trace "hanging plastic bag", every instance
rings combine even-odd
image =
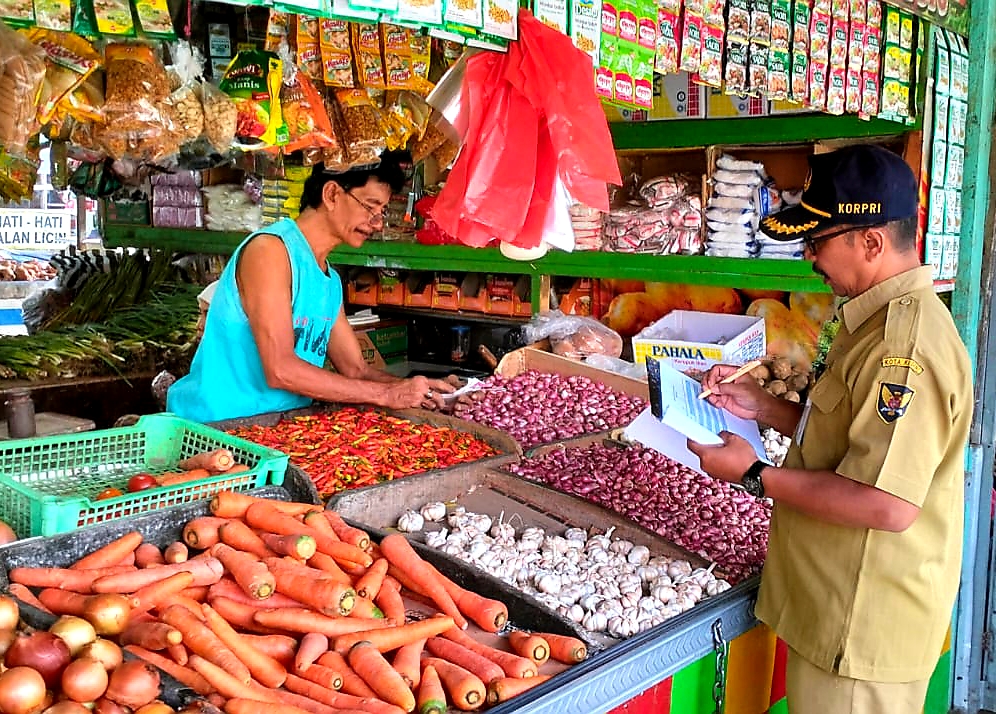
[[[199,52],[186,41],[181,41],[172,46],[172,55],[174,63],[170,69],[170,75],[175,77],[177,86],[164,103],[164,109],[172,124],[172,129],[182,145],[196,140],[204,133],[205,120],[203,106],[195,91],[198,83],[198,77],[202,74],[204,61]]]
[[[43,125],[48,123],[56,113],[57,107],[97,69],[100,63],[100,56],[86,40],[73,34],[33,27],[27,34],[29,40],[45,52],[46,76],[38,102],[38,122]]]
[[[566,315],[557,309],[541,314],[523,327],[523,336],[527,343],[534,343],[546,339],[550,340],[552,351],[556,354],[578,360],[597,354],[618,358],[622,352],[623,340],[619,334],[596,319],[589,317]]]
[[[0,104],[0,148],[5,148],[9,155],[17,156],[25,154],[30,139],[38,130],[36,100],[46,75],[45,54],[42,49],[26,40],[22,35],[9,29],[0,21],[0,97],[4,97]]]

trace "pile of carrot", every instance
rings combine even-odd
[[[86,602],[110,592],[127,598],[131,610],[117,637],[126,650],[160,668],[230,714],[395,714],[417,711],[421,714],[441,714],[450,706],[469,711],[509,699],[549,678],[538,671],[548,658],[567,663],[580,662],[586,655],[583,643],[571,637],[514,631],[504,640],[508,650],[483,645],[464,632],[469,620],[487,632],[498,632],[509,618],[505,605],[460,587],[421,558],[401,534],[391,534],[375,545],[367,533],[344,522],[336,513],[308,504],[273,501],[224,490],[211,501],[211,515],[193,519],[183,528],[182,540],[160,549],[135,532],[119,537],[67,568],[23,567],[9,571],[13,595],[51,613],[87,616]],[[437,615],[409,622],[402,593],[436,607]]]

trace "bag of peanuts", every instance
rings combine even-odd
[[[0,148],[5,149],[7,154],[14,156],[23,155],[32,136],[37,133],[39,127],[36,116],[36,101],[46,74],[45,54],[43,50],[8,28],[0,21]]]
[[[165,114],[170,124],[170,128],[181,145],[197,140],[203,134],[205,121],[202,104],[195,91],[204,62],[199,52],[186,41],[179,41],[170,48],[174,64],[168,70],[172,91],[163,104]]]
[[[341,112],[342,128],[341,134],[350,163],[355,166],[378,163],[381,154],[388,146],[381,130],[381,122],[378,111],[366,89],[341,89],[336,92],[336,98]]]

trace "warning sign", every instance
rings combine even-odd
[[[0,208],[0,249],[19,250],[59,250],[76,242],[73,227],[73,217],[68,211],[22,208]]]

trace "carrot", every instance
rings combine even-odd
[[[157,478],[157,482],[160,487],[172,487],[209,478],[213,475],[211,472],[205,469],[191,469],[185,471],[174,473],[165,473]]]
[[[421,639],[398,648],[391,663],[393,667],[401,676],[412,690],[419,685],[421,669],[420,659],[427,640]]]
[[[279,511],[294,516],[303,514],[316,508],[313,504],[307,504],[265,499],[231,491],[219,491],[212,499],[209,505],[209,509],[214,516],[226,518],[243,518],[251,505],[261,502],[267,503]]]
[[[229,647],[225,645],[213,631],[186,608],[174,605],[165,609],[159,616],[162,621],[180,631],[183,637],[183,642],[190,651],[223,669],[241,682],[248,684],[251,678],[249,670]]]
[[[365,550],[370,544],[369,535],[362,530],[351,526],[346,523],[338,513],[332,510],[327,510],[323,513],[339,539],[356,547]]]
[[[213,687],[198,673],[178,664],[166,657],[134,645],[128,645],[123,649],[157,667],[173,677],[182,684],[192,689],[199,694],[206,695],[213,691]]]
[[[161,603],[156,609],[160,614],[162,610],[174,605],[181,607],[189,611],[199,619],[203,619],[201,611],[201,603],[191,599],[182,595],[174,595],[169,598],[168,602]]]
[[[298,608],[281,608],[270,610],[258,610],[253,616],[254,622],[272,630],[302,633],[317,632],[331,638],[335,638],[348,634],[375,630],[387,627],[389,623],[383,620],[330,617],[308,609]]]
[[[383,556],[378,544],[371,542],[364,550],[375,560],[382,558]]]
[[[264,600],[258,600],[245,593],[235,581],[228,577],[224,577],[208,589],[207,599],[212,600],[218,597],[225,597],[235,601],[254,606],[258,609],[274,609],[284,607],[294,607],[301,608],[305,606],[298,601],[276,592]]]
[[[223,543],[219,543],[211,548],[212,555],[220,560],[226,570],[246,593],[256,599],[266,599],[274,593],[276,583],[275,578],[266,565],[250,554],[237,550]]]
[[[382,619],[384,616],[382,611],[369,599],[356,596],[353,609],[349,613],[349,617],[370,618]]]
[[[270,533],[261,533],[260,537],[266,546],[277,555],[286,555],[304,561],[312,557],[318,549],[315,540],[312,536],[303,534],[293,535],[278,535]]]
[[[229,519],[220,518],[212,516],[202,516],[191,520],[184,527],[182,533],[182,539],[188,546],[201,550],[206,550],[220,541],[219,529],[229,523]]]
[[[157,566],[165,563],[161,550],[156,546],[150,543],[142,543],[135,551],[135,565],[139,568],[144,568]]]
[[[514,630],[508,633],[507,639],[512,650],[517,654],[532,660],[539,667],[548,660],[550,656],[550,645],[542,637],[518,630]]]
[[[465,648],[483,656],[499,665],[508,677],[524,678],[536,676],[538,672],[538,668],[532,660],[507,652],[492,648],[478,642],[461,630],[455,628],[442,632],[442,636],[461,645]]]
[[[549,657],[557,661],[568,664],[574,664],[583,661],[587,656],[586,645],[580,640],[576,638],[557,634],[539,633],[532,633],[544,639],[549,644]]]
[[[415,697],[398,672],[394,670],[378,649],[368,642],[362,641],[351,647],[347,655],[347,661],[353,669],[377,694],[383,700],[401,707],[409,713],[415,710]]]
[[[196,654],[192,654],[189,659],[189,665],[209,683],[211,687],[227,698],[245,697],[250,698],[259,698],[262,688],[250,686],[248,675],[244,681],[239,677],[233,675],[224,668],[219,666]],[[267,701],[276,702],[276,697],[272,697]]]
[[[347,714],[351,712],[362,712],[370,714],[403,714],[404,710],[379,698],[372,691],[369,697],[359,697],[349,694],[330,690],[302,677],[294,675],[289,675],[285,688],[299,696],[303,696],[334,708],[334,714]]]
[[[194,575],[193,586],[211,585],[218,581],[224,573],[224,567],[216,558],[196,558],[186,562],[171,564],[139,570],[131,569],[125,572],[102,576],[92,584],[93,591],[98,593],[113,592],[123,593],[134,592],[143,587],[157,581],[162,580],[178,572],[189,572]]]
[[[141,544],[143,539],[142,534],[136,531],[132,531],[120,537],[78,560],[70,568],[74,570],[88,570],[105,568],[120,565],[126,556],[131,553]]]
[[[418,714],[445,714],[447,710],[445,692],[435,667],[428,664],[422,671],[417,700],[417,708]]]
[[[500,666],[483,656],[453,641],[440,637],[433,637],[428,639],[426,647],[431,654],[458,665],[475,675],[486,684],[494,680],[504,678],[504,672]]]
[[[24,603],[49,614],[53,614],[37,597],[30,589],[23,585],[18,583],[10,583],[8,586],[8,592],[17,599]]]
[[[406,611],[404,603],[399,591],[391,584],[385,582],[382,586],[375,600],[376,604],[380,607],[386,619],[396,625],[403,625],[406,620]]]
[[[88,595],[66,590],[59,590],[55,588],[44,588],[38,592],[38,598],[45,608],[50,612],[57,615],[72,615],[81,616],[84,612],[89,599]]]
[[[213,690],[205,699],[205,701],[216,709],[213,711],[207,711],[199,709],[200,714],[218,714],[218,710],[222,710],[228,699]],[[197,706],[197,702],[191,702],[187,708]]]
[[[317,659],[320,655],[329,650],[329,641],[327,636],[317,632],[310,632],[303,635],[295,656],[294,667],[295,672],[301,673],[307,670]]]
[[[389,573],[385,576],[383,584],[390,585],[396,589],[399,593],[401,591],[402,587],[401,583],[395,578],[391,574],[389,566]]]
[[[508,619],[508,611],[505,604],[497,600],[486,598],[474,592],[463,588],[444,575],[430,563],[426,563],[427,568],[439,577],[443,585],[461,613],[474,622],[482,629],[489,632],[496,632],[504,626]]]
[[[333,579],[346,585],[352,585],[353,580],[339,565],[332,557],[320,552],[316,552],[308,561],[309,566],[322,571]]]
[[[220,541],[238,550],[250,553],[260,558],[271,557],[275,555],[265,544],[257,533],[242,521],[228,518],[225,523],[218,528]]]
[[[286,677],[286,669],[277,661],[256,649],[237,632],[233,628],[229,623],[210,606],[205,604],[202,609],[206,624],[224,645],[229,648],[248,669],[250,673],[254,678],[267,687],[278,687],[282,685]]]
[[[460,710],[472,710],[480,708],[485,702],[487,690],[483,682],[473,674],[460,666],[435,657],[427,657],[422,660],[425,665],[434,667],[448,695],[449,700]]]
[[[264,691],[261,692],[262,697],[271,696],[280,704],[296,707],[304,710],[310,714],[342,714],[341,710],[331,707],[315,698],[301,695],[285,689],[272,689],[260,688]],[[347,710],[347,714],[356,714],[351,710]]]
[[[294,564],[275,558],[268,558],[264,562],[274,576],[277,590],[281,593],[312,607],[324,614],[335,615],[348,615],[355,603],[355,591],[349,586],[325,576],[322,573],[306,566]]]
[[[20,567],[11,569],[8,574],[8,578],[11,582],[37,588],[51,588],[74,591],[80,593],[87,593],[98,592],[93,589],[94,581],[103,577],[123,574],[130,575],[136,572],[135,567],[125,566],[114,566],[100,569],[79,570],[45,567]]]
[[[177,572],[164,579],[151,583],[136,590],[132,596],[133,604],[132,616],[140,612],[145,612],[157,606],[162,602],[190,587],[194,578],[193,574],[189,572]]]
[[[260,652],[281,663],[285,668],[292,667],[298,641],[292,637],[284,635],[266,635],[242,634],[243,639]]]
[[[429,568],[426,563],[415,551],[403,535],[396,533],[384,537],[380,544],[384,556],[402,573],[413,580],[437,606],[445,614],[452,617],[457,626],[464,630],[467,626],[467,622],[461,614],[442,582],[443,578],[435,571]]]
[[[248,605],[244,603],[238,602],[226,597],[217,597],[210,601],[211,606],[228,622],[241,630],[267,635],[276,634],[283,634],[285,631],[265,626],[255,621],[254,616],[259,610],[260,604]]]
[[[260,502],[250,506],[245,515],[246,521],[249,525],[260,530],[281,535],[290,535],[305,534],[314,537],[318,550],[342,562],[355,563],[368,568],[372,563],[372,558],[358,547],[331,538],[327,535],[305,525],[288,514],[282,513],[273,507],[270,502]]]
[[[189,661],[189,653],[186,647],[182,644],[171,645],[166,648],[166,650],[170,657],[178,664],[185,667]]]
[[[198,602],[203,602],[206,598],[209,591],[209,586],[192,586],[181,590],[180,595],[191,600]]]
[[[221,473],[229,470],[236,463],[232,452],[227,449],[220,448],[211,451],[199,453],[182,460],[179,463],[179,467],[184,470],[203,469],[215,473]]]
[[[410,643],[435,636],[453,627],[452,618],[445,616],[439,616],[401,625],[368,632],[356,633],[335,637],[334,647],[335,651],[345,654],[357,643],[363,641],[369,641],[379,652],[388,652]]]
[[[231,474],[242,473],[250,470],[250,468],[247,464],[235,463],[231,468],[227,470],[226,474],[231,475]]]
[[[493,705],[506,701],[550,679],[550,675],[538,675],[527,679],[511,678],[503,678],[490,682],[488,686],[487,703]]]
[[[128,623],[120,636],[120,644],[125,645],[134,644],[149,650],[165,650],[171,645],[176,645],[182,643],[182,636],[179,631],[167,624],[156,621],[145,621],[139,620]]]
[[[317,664],[333,670],[339,673],[342,679],[341,691],[347,694],[359,697],[377,697],[376,693],[355,673],[343,656],[334,651],[328,651],[317,660]]]
[[[384,558],[379,558],[374,562],[363,576],[356,583],[355,588],[359,597],[366,598],[373,600],[376,596],[380,588],[387,573],[389,562]]]
[[[287,704],[280,704],[269,702],[263,702],[256,699],[240,698],[236,697],[230,699],[225,703],[224,710],[226,714],[307,714],[306,710]]]
[[[334,530],[331,524],[324,515],[323,510],[317,509],[303,514],[302,521],[308,526],[323,533],[336,540],[340,540]]]
[[[308,668],[302,671],[300,676],[310,681],[330,689],[340,690],[343,682],[341,673],[327,667],[317,664],[311,664]]]
[[[175,541],[167,546],[163,552],[164,561],[168,564],[174,564],[186,562],[189,558],[189,552],[186,544],[180,541]]]

